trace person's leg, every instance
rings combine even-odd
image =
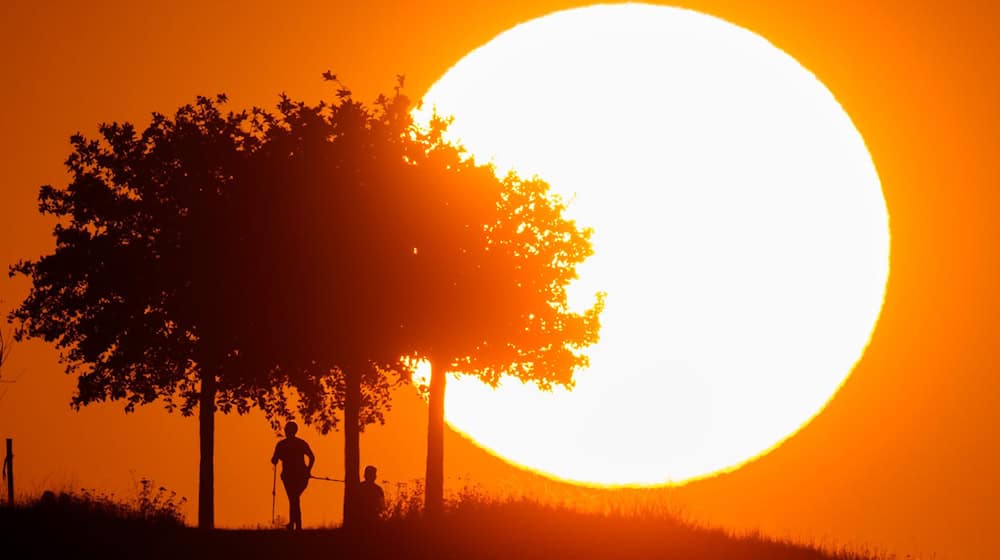
[[[302,479],[301,484],[298,488],[297,497],[296,501],[298,509],[297,510],[297,517],[298,529],[302,530],[301,497],[308,485],[309,481],[308,475]]]
[[[301,490],[295,487],[289,495],[290,505],[290,518],[293,528],[301,530],[302,526],[301,513],[301,506],[300,502],[301,494]]]
[[[293,529],[295,526],[296,513],[299,508],[299,495],[296,489],[296,485],[291,481],[285,478],[284,473],[282,475],[282,480],[286,495],[289,501],[289,521],[286,525],[286,529]]]

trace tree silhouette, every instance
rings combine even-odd
[[[216,296],[226,311],[228,333],[237,349],[227,359],[232,368],[264,375],[254,387],[265,411],[288,411],[283,387],[296,389],[299,414],[324,434],[339,426],[338,411],[344,411],[344,524],[353,525],[357,519],[360,461],[360,434],[369,423],[384,422],[393,384],[409,379],[411,367],[402,359],[414,349],[404,325],[411,291],[406,275],[412,273],[414,231],[426,227],[411,215],[424,198],[440,195],[417,181],[414,154],[421,154],[430,147],[425,138],[414,133],[407,98],[401,94],[402,77],[392,96],[380,96],[371,108],[353,99],[350,91],[328,72],[323,77],[337,84],[336,100],[312,105],[282,95],[276,114],[254,109],[251,119],[255,149],[246,173],[229,200],[228,212],[215,215],[217,229],[239,232],[237,240],[227,239],[229,281]]]
[[[406,348],[395,334],[401,314],[396,302],[406,283],[394,276],[413,250],[393,216],[401,213],[400,193],[408,188],[403,146],[415,141],[407,136],[401,112],[407,110],[404,96],[379,97],[373,110],[352,99],[349,91],[340,84],[336,100],[312,105],[282,97],[275,115],[266,114],[261,146],[254,156],[252,178],[236,200],[243,207],[232,216],[233,227],[241,227],[246,241],[239,246],[250,252],[235,259],[248,264],[242,275],[243,314],[232,324],[243,340],[238,361],[245,370],[274,372],[297,391],[300,416],[324,433],[338,426],[337,410],[344,413],[344,524],[356,522],[360,464],[360,433],[368,423],[384,421],[392,383],[408,378],[409,370],[401,361]]]
[[[440,145],[440,130],[431,130],[429,140],[436,146],[416,166],[427,171],[426,184],[437,187],[435,195],[421,199],[430,205],[421,208],[420,215],[434,216],[433,225],[417,231],[414,242],[416,256],[411,277],[415,279],[413,290],[418,294],[407,314],[415,354],[431,362],[425,497],[425,507],[432,516],[443,510],[444,402],[447,372],[473,375],[494,386],[506,375],[548,390],[554,385],[572,386],[574,372],[589,362],[579,350],[597,341],[604,295],[596,293],[594,305],[580,313],[569,308],[566,287],[576,276],[576,266],[592,254],[589,229],[581,229],[564,215],[565,205],[540,178],[525,180],[512,173],[498,181],[490,167],[477,166],[457,149]],[[470,200],[470,189],[478,194]]]
[[[57,217],[54,253],[11,266],[11,275],[24,274],[32,280],[32,290],[10,317],[20,322],[15,337],[39,337],[56,344],[68,373],[77,375],[77,391],[70,402],[74,408],[107,400],[125,400],[125,411],[161,399],[170,411],[178,409],[186,416],[198,408],[200,444],[198,526],[208,529],[214,525],[214,411],[245,413],[255,403],[270,413],[281,412],[282,401],[266,398],[277,381],[233,367],[240,343],[228,322],[238,298],[226,297],[241,268],[233,260],[233,246],[240,241],[239,232],[225,228],[236,186],[246,179],[250,158],[259,145],[248,113],[221,114],[218,106],[226,100],[221,96],[181,107],[172,118],[154,112],[152,122],[140,134],[131,123],[101,124],[97,141],[76,134],[71,139],[73,151],[65,163],[73,177],[67,188],[41,187],[39,197],[41,212]]]
[[[432,362],[428,444],[427,508],[433,512],[441,509],[443,490],[443,403],[446,371],[469,373],[495,385],[504,374],[548,388],[553,384],[571,385],[573,371],[587,363],[578,350],[597,341],[602,296],[583,314],[569,310],[565,288],[575,276],[575,266],[591,254],[590,234],[563,216],[564,206],[541,179],[524,180],[513,174],[499,180],[491,167],[478,165],[442,138],[447,122],[436,118],[428,131],[414,127],[401,81],[393,95],[379,97],[373,110],[354,100],[342,85],[335,102],[313,105],[284,99],[265,141],[263,168],[254,174],[264,187],[282,192],[257,196],[256,227],[256,248],[269,247],[259,261],[284,272],[278,277],[260,272],[247,275],[267,283],[251,291],[265,295],[257,320],[282,327],[280,336],[250,344],[264,361],[271,360],[299,388],[306,417],[331,409],[315,396],[331,393],[330,384],[343,387],[345,430],[345,523],[350,525],[359,468],[358,431],[373,417],[360,418],[362,408],[377,416],[385,394],[371,388],[385,388],[393,373],[405,377],[409,369],[400,358],[426,358]],[[243,323],[253,332],[265,332],[248,317]]]

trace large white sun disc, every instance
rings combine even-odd
[[[448,382],[445,416],[453,426],[506,459],[568,480],[608,484],[659,483],[684,480],[735,466],[779,444],[822,409],[862,354],[880,310],[888,272],[889,224],[877,174],[859,133],[830,92],[796,61],[754,33],[712,17],[681,9],[627,3],[559,12],[512,28],[463,58],[428,91],[417,120],[427,118],[431,110],[455,116],[449,133],[481,161],[494,160],[500,172],[512,168],[524,175],[538,174],[571,201],[570,213],[580,224],[594,228],[595,255],[583,265],[570,295],[580,308],[591,303],[596,290],[608,293],[600,342],[588,351],[592,367],[578,374],[575,390],[547,393],[510,381],[495,391],[467,377]]]

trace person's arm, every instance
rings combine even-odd
[[[315,462],[315,457],[311,449],[306,442],[305,449],[306,455],[308,459],[306,467],[310,474]]]
[[[281,442],[279,441],[276,445],[270,461],[275,466],[279,459],[279,450]]]

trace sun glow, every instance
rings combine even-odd
[[[822,409],[862,355],[880,311],[889,269],[889,223],[877,173],[861,136],[831,93],[795,60],[752,32],[709,16],[682,9],[632,4],[566,10],[517,26],[464,57],[430,89],[416,118],[426,120],[432,110],[455,117],[450,133],[481,161],[492,160],[501,174],[511,167],[523,175],[538,174],[569,200],[572,218],[594,229],[595,255],[582,266],[570,296],[583,308],[598,290],[608,292],[600,343],[590,350],[591,368],[578,373],[575,390],[546,393],[513,381],[493,390],[470,378],[451,379],[447,390],[446,417],[454,427],[506,459],[563,479],[596,484],[655,484],[681,481],[739,465],[783,441]]]

